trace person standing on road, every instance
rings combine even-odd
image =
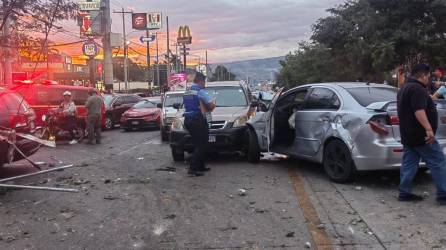
[[[418,170],[420,159],[424,161],[430,170],[437,189],[437,202],[442,205],[446,205],[446,163],[444,154],[441,147],[435,138],[435,134],[438,126],[438,116],[435,104],[429,95],[427,88],[429,84],[429,66],[424,64],[420,64],[413,67],[411,76],[398,93],[397,101],[398,103],[398,115],[400,123],[400,131],[404,154],[400,171],[399,201],[418,201],[423,200],[423,197],[412,193],[411,190],[413,180]]]
[[[211,169],[205,167],[206,150],[209,138],[209,127],[206,119],[200,106],[204,106],[208,112],[212,112],[216,106],[214,100],[209,95],[205,89],[206,76],[201,73],[196,73],[191,89],[186,92],[183,97],[183,101],[185,110],[184,115],[185,119],[184,123],[185,127],[189,132],[192,138],[192,142],[194,146],[194,152],[188,173],[189,176],[202,176],[204,171],[207,171]]]
[[[93,145],[93,140],[96,139],[96,144],[101,144],[101,111],[103,102],[102,98],[98,96],[96,91],[92,88],[89,92],[90,96],[87,100],[85,105],[87,110],[87,124],[88,140],[86,144]]]

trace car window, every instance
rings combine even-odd
[[[164,101],[164,107],[173,107],[173,104],[178,103],[182,105],[183,103],[183,94],[176,93],[174,94],[166,94]]]
[[[226,87],[222,86],[222,87],[218,86],[220,87],[214,87],[206,88],[206,89],[211,97],[216,99],[216,106],[219,107],[244,107],[248,105],[247,102],[245,94],[242,88],[237,86],[237,87],[233,86],[235,87],[230,86]]]
[[[106,107],[110,107],[111,104],[113,100],[113,96],[111,95],[104,95],[104,102]]]
[[[25,113],[27,112],[29,108],[27,104],[23,99],[24,98],[14,93],[8,93],[0,95],[0,99],[2,100],[2,106],[6,107],[6,108],[10,114],[21,113]]]
[[[371,104],[375,102],[379,102],[396,101],[397,97],[397,89],[388,87],[357,87],[353,88],[345,88],[352,96],[361,106],[366,107]]]
[[[132,107],[136,109],[149,108],[156,108],[156,104],[153,103],[149,101],[145,100],[141,101],[137,103]]]
[[[117,97],[114,102],[113,104],[116,105],[120,105],[124,104],[124,100],[122,96],[121,97]]]
[[[9,127],[9,113],[6,107],[6,105],[2,99],[1,93],[0,95],[0,126]]]
[[[320,109],[327,110],[336,110],[340,108],[340,102],[338,97],[332,90],[325,88],[314,88],[308,96],[305,103],[305,109],[308,110]]]
[[[141,98],[135,95],[131,95],[126,97],[128,98],[128,99],[130,103],[136,103],[142,100],[141,99]]]

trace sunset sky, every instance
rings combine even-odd
[[[344,0],[214,0],[196,0],[192,1],[180,0],[167,0],[163,1],[149,0],[111,0],[111,10],[120,11],[122,5],[126,11],[142,12],[161,11],[164,16],[169,16],[171,45],[175,42],[179,25],[190,25],[194,43],[191,46],[191,63],[199,60],[204,61],[204,51],[208,49],[208,56],[209,62],[215,63],[245,60],[278,56],[282,56],[296,49],[298,42],[309,38],[312,24],[318,19],[327,15],[326,10],[344,2]],[[141,56],[134,52],[130,51],[132,57],[140,57],[139,60],[144,60],[145,46],[139,42],[139,37],[146,33],[142,31],[131,30],[131,15],[126,15],[126,27],[132,50],[138,51]],[[63,24],[66,31],[55,34],[52,39],[58,42],[74,42],[80,39],[76,37],[79,29],[74,22],[68,22]],[[122,16],[118,14],[112,14],[112,31],[122,33]],[[160,54],[165,53],[166,43],[166,25],[159,32]],[[57,49],[73,54],[81,54],[81,45],[61,47]],[[152,44],[152,55],[155,51],[155,44]],[[171,50],[175,51],[175,47],[171,46]]]

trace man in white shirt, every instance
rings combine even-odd
[[[70,144],[75,144],[78,142],[75,138],[74,131],[76,128],[76,108],[75,104],[72,100],[72,95],[70,91],[66,91],[62,94],[64,99],[60,106],[62,110],[63,118],[61,121],[61,126],[65,129],[69,131],[72,139],[69,143]]]

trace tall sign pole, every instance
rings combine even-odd
[[[156,34],[156,62],[157,60],[156,65],[156,75],[157,83],[159,87],[160,93],[161,91],[160,75],[159,68],[159,45],[158,32],[154,33]]]
[[[146,30],[147,44],[146,42],[147,48],[146,54],[147,58],[147,70],[148,84],[150,88],[150,86],[151,80],[149,76],[151,75],[150,72],[150,68],[151,64],[150,59],[150,42],[148,38],[149,38],[150,34],[149,30],[148,29]]]
[[[113,64],[112,53],[110,33],[111,33],[111,25],[110,4],[110,0],[103,0],[103,25],[102,27],[104,32],[103,37],[104,62],[104,81],[105,87],[111,86],[111,90],[113,90]]]
[[[10,21],[10,17],[6,15],[6,11],[2,14],[5,19],[4,23],[3,32],[4,41],[5,45],[3,49],[4,54],[4,77],[5,85],[7,86],[11,86],[13,82],[12,81],[12,60],[11,49],[9,48],[10,44],[9,42],[10,40],[10,28],[11,24]],[[3,1],[4,6],[4,10],[7,10],[7,1]]]
[[[191,44],[192,42],[192,37],[190,32],[190,28],[187,26],[180,26],[179,29],[178,33],[177,42],[178,43],[183,45],[183,63],[184,71],[186,71],[186,63],[187,57],[186,59],[187,54],[187,50],[186,45]]]
[[[171,72],[170,55],[170,42],[169,25],[169,20],[168,16],[166,16],[166,20],[167,34],[167,67],[167,85],[169,85],[169,80]]]
[[[125,91],[128,92],[128,87],[129,89],[128,82],[128,48],[126,35],[125,20],[125,14],[133,14],[133,12],[128,12],[124,11],[124,9],[122,6],[122,11],[118,12],[114,11],[114,13],[117,13],[122,14],[123,30],[123,35],[124,61],[124,73]]]

